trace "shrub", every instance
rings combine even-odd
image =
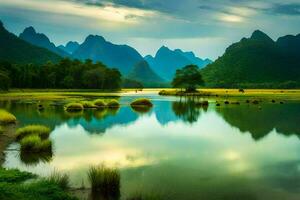
[[[61,189],[66,190],[69,188],[70,188],[69,176],[66,174],[59,173],[55,171],[47,178],[46,179],[46,180],[54,184],[59,186]]]
[[[72,112],[75,111],[82,111],[84,108],[82,104],[80,103],[70,103],[65,106],[66,111]]]
[[[141,106],[152,107],[153,105],[149,99],[143,98],[138,99],[134,100],[131,104],[132,107],[137,107]]]
[[[0,123],[3,124],[11,124],[16,122],[16,117],[12,114],[4,110],[0,110]]]
[[[42,125],[28,125],[28,126],[21,128],[18,129],[16,133],[16,137],[18,141],[19,140],[27,136],[32,135],[36,135],[40,137],[42,139],[47,139],[49,137],[51,130],[50,132],[50,128],[47,127]]]
[[[28,152],[39,152],[52,151],[52,143],[51,141],[47,139],[48,140],[41,140],[41,138],[37,135],[31,135],[24,138],[20,141],[21,149],[21,151]]]
[[[119,102],[117,100],[113,99],[114,100],[110,100],[107,104],[107,107],[112,108],[116,108],[120,106]]]
[[[105,102],[101,99],[98,99],[94,101],[94,104],[98,107],[105,107],[106,106]]]
[[[120,174],[118,170],[116,169],[112,169],[108,168],[103,165],[99,165],[101,166],[91,166],[88,172],[88,178],[93,192],[99,192],[104,195],[107,196],[118,196],[120,192]]]
[[[83,108],[95,108],[96,107],[93,102],[89,101],[81,101],[80,103],[82,104]]]

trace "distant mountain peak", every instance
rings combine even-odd
[[[58,46],[58,48],[59,48],[68,53],[71,54],[75,51],[77,50],[80,45],[78,42],[74,41],[69,41],[65,46],[63,45]]]
[[[103,36],[95,35],[90,35],[86,38],[85,42],[93,42],[97,41],[106,42],[105,38]]]
[[[26,28],[25,28],[23,32],[23,33],[30,34],[36,34],[36,29],[35,31],[34,27],[30,26]]]
[[[273,40],[265,33],[259,30],[256,30],[252,33],[251,38],[252,39],[257,40],[261,40],[272,41],[273,43]]]

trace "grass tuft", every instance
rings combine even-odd
[[[95,104],[93,102],[89,101],[81,101],[80,104],[82,104],[83,108],[87,109],[90,108],[96,108]]]
[[[47,182],[48,180],[49,182],[59,186],[61,189],[66,190],[70,188],[70,183],[69,179],[70,180],[68,175],[67,174],[59,173],[55,171],[50,175],[50,176],[46,178]]]
[[[42,125],[29,125],[22,128],[19,128],[16,132],[16,136],[17,140],[20,140],[27,136],[32,135],[36,135],[40,137],[42,139],[47,139],[49,136],[51,131],[50,128],[47,127]]]
[[[101,99],[98,99],[94,101],[94,105],[96,105],[98,107],[105,107],[106,106],[105,102]]]
[[[118,196],[120,193],[120,174],[118,170],[105,167],[104,165],[100,165],[100,166],[91,166],[88,172],[88,178],[91,185],[92,191],[96,192],[100,192],[102,194],[106,196]]]
[[[82,111],[84,108],[82,104],[80,103],[70,103],[65,106],[65,110],[71,112]]]
[[[52,143],[51,141],[47,139],[48,140],[43,140],[37,135],[31,135],[24,138],[20,141],[21,149],[22,152],[43,152],[52,151]]]
[[[137,107],[142,106],[151,107],[153,106],[152,102],[148,99],[144,98],[142,98],[134,100],[131,104],[132,107]]]
[[[107,107],[112,108],[118,108],[120,105],[118,101],[114,99],[112,100],[111,100],[107,103]]]
[[[4,110],[0,110],[0,123],[3,124],[11,124],[16,122],[16,117],[12,114]]]

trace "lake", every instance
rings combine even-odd
[[[150,111],[144,110],[134,111],[127,105],[137,96],[132,94],[118,98],[122,105],[120,109],[108,110],[87,110],[81,113],[66,113],[59,102],[54,103],[46,101],[42,102],[47,108],[42,111],[37,111],[35,103],[23,101],[0,101],[0,107],[6,109],[17,117],[20,126],[31,124],[41,124],[49,126],[53,130],[50,137],[53,143],[53,155],[23,155],[16,151],[19,147],[17,143],[11,143],[6,152],[6,159],[3,166],[7,168],[15,168],[35,173],[42,176],[48,176],[52,171],[64,172],[70,175],[71,182],[74,187],[88,186],[87,177],[87,171],[91,165],[104,164],[111,167],[118,167],[121,172],[121,198],[125,199],[132,194],[156,194],[166,199],[177,200],[181,199],[190,200],[194,199],[215,200],[267,200],[299,199],[300,193],[300,103],[293,101],[282,104],[265,101],[258,105],[248,104],[243,100],[240,105],[226,105],[222,103],[218,108],[213,100],[209,100],[211,104],[207,107],[197,106],[198,99],[188,99],[176,97],[163,97],[153,94],[145,95],[152,100],[154,106]]]

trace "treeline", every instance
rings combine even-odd
[[[0,62],[0,89],[7,90],[10,88],[53,88],[76,89],[86,88],[91,89],[119,89],[121,86],[121,73],[116,69],[112,69],[99,62],[93,63],[91,60],[81,61],[66,58],[57,63],[48,62],[42,65],[30,64],[12,64],[4,61]]]

